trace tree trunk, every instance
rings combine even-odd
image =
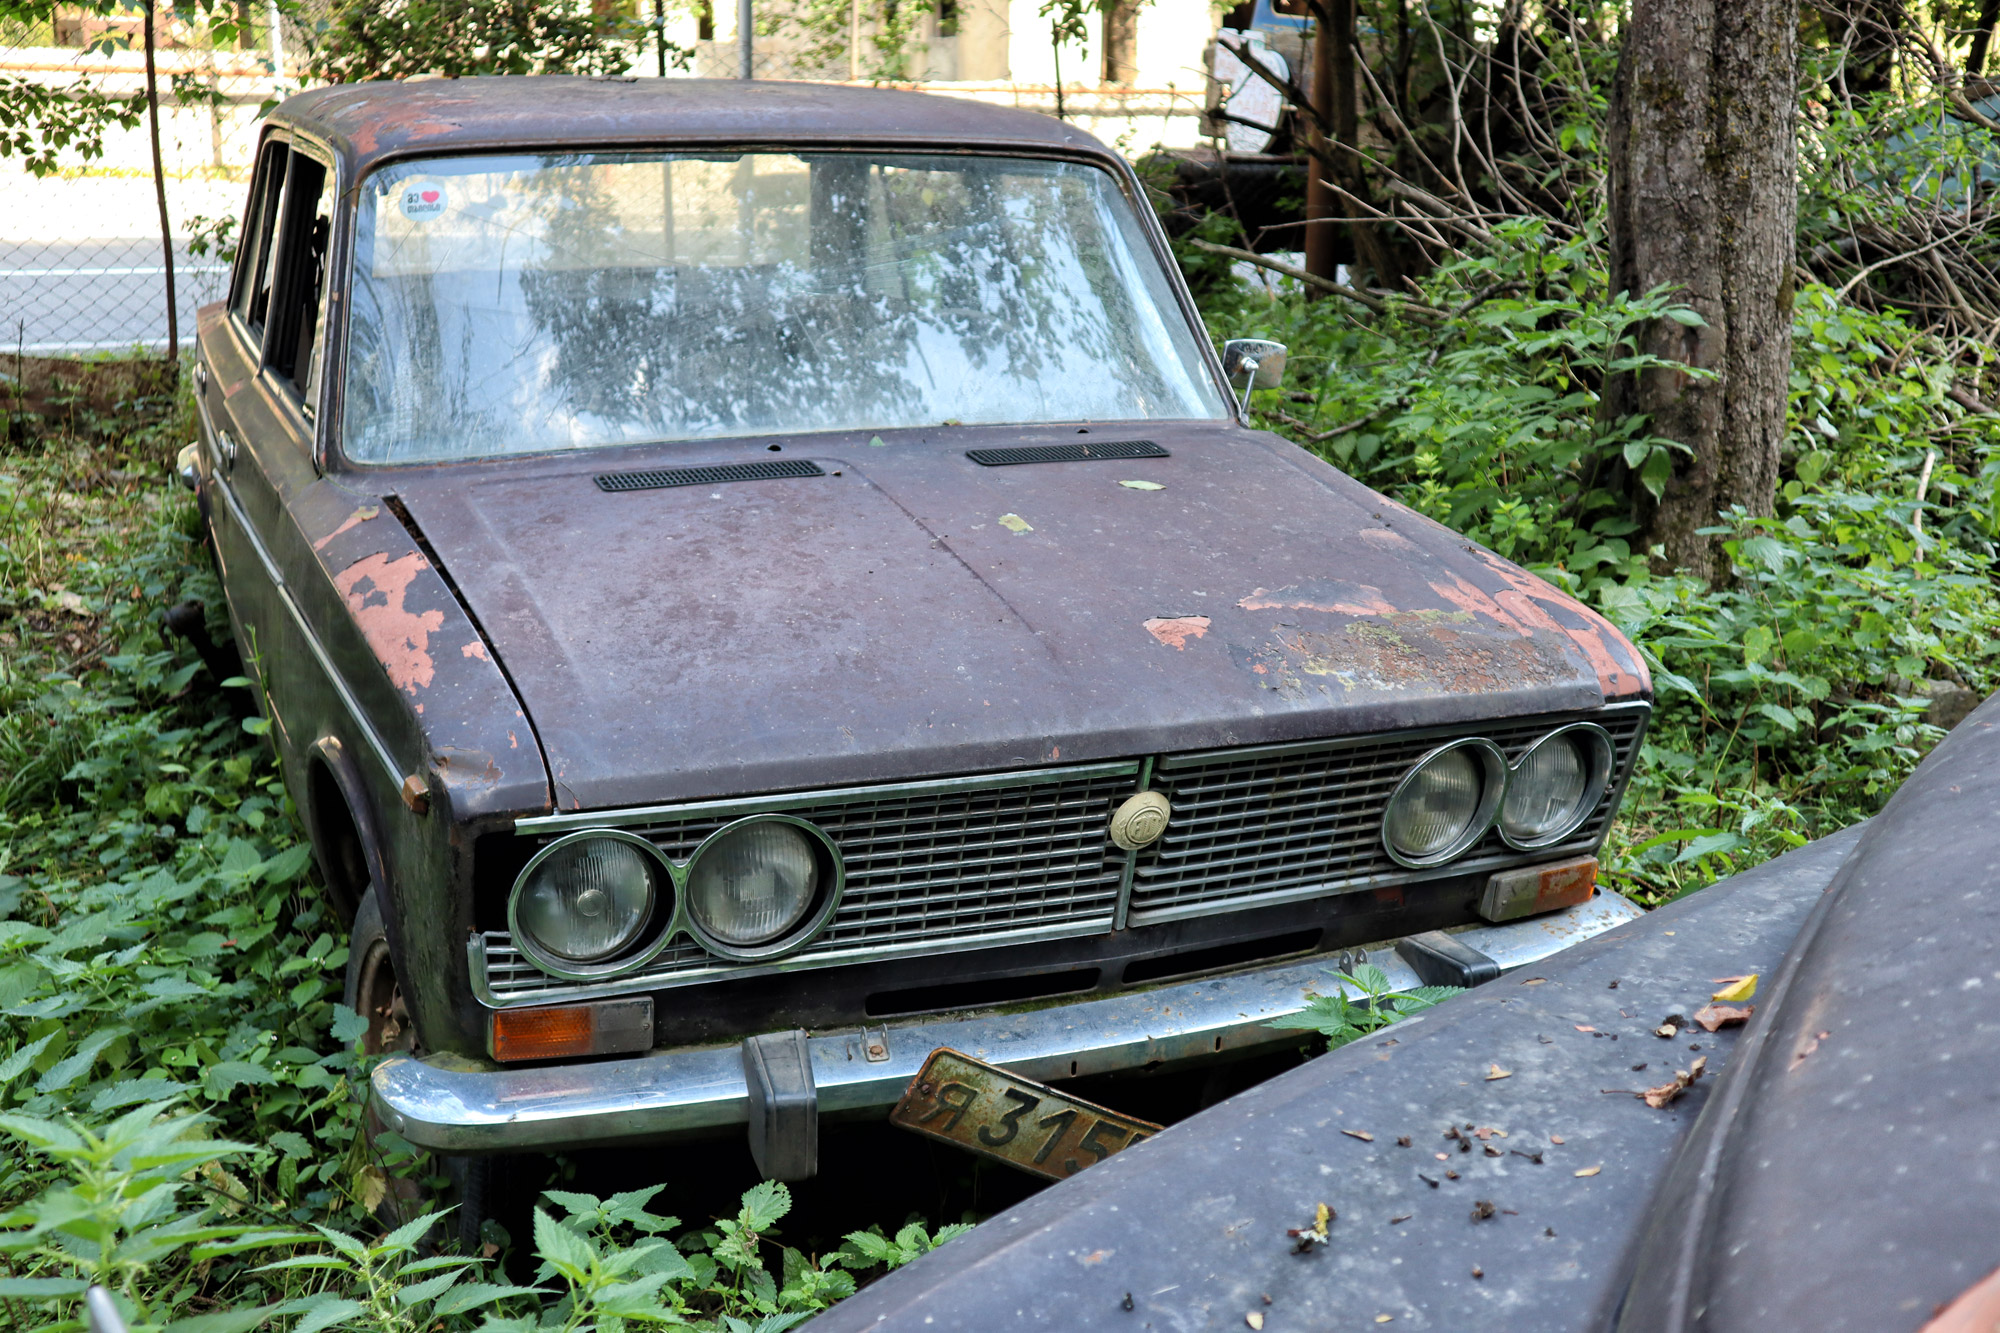
[[[1353,0],[1328,0],[1324,6],[1314,6],[1320,15],[1311,43],[1313,66],[1311,89],[1316,116],[1310,134],[1314,152],[1307,157],[1306,223],[1304,249],[1306,271],[1329,281],[1337,279],[1340,250],[1338,224],[1331,220],[1345,214],[1329,181],[1327,165],[1334,151],[1331,139],[1321,128],[1335,124],[1340,97],[1335,73],[1336,51],[1341,43],[1335,35],[1352,29],[1354,19]],[[1348,63],[1348,96],[1351,104],[1352,68]]]
[[[1370,197],[1359,148],[1359,84],[1355,61],[1357,0],[1325,0],[1312,6],[1319,20],[1313,41],[1314,95],[1320,121],[1313,131],[1315,154],[1308,159],[1306,271],[1331,280],[1336,277],[1339,225],[1326,219],[1356,215]],[[1369,285],[1401,288],[1403,269],[1393,244],[1379,223],[1345,223],[1355,261],[1370,272]],[[1338,165],[1329,182],[1324,164],[1330,160]]]
[[[157,0],[144,0],[144,49],[146,89],[153,172],[162,241],[168,335],[165,359],[171,364],[178,359],[178,323],[172,235],[164,185],[164,170],[160,136],[156,62],[156,42],[155,21]]]
[[[1759,516],[1772,513],[1788,389],[1795,225],[1796,0],[1635,0],[1620,56],[1610,115],[1612,285],[1636,296],[1666,284],[1708,321],[1701,329],[1663,320],[1642,335],[1643,349],[1713,375],[1708,379],[1663,369],[1609,384],[1606,408],[1616,416],[1645,412],[1651,433],[1687,445],[1657,500],[1633,476],[1633,500],[1648,544],[1662,547],[1665,563],[1719,583],[1730,573],[1718,539],[1697,534],[1733,504]]]
[[[1966,73],[1973,75],[1983,74],[1996,26],[2000,26],[2000,0],[1983,0],[1976,23],[1970,52],[1966,65]]]

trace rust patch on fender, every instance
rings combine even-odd
[[[362,523],[374,519],[380,512],[379,506],[364,506],[359,508],[350,515],[336,528],[313,543],[313,550],[320,551],[337,538]]]
[[[405,598],[412,579],[429,564],[422,555],[413,552],[392,561],[384,552],[366,556],[341,572],[334,580],[359,628],[396,687],[413,694],[418,687],[428,687],[434,676],[434,663],[428,648],[429,635],[443,625],[444,612],[436,609],[417,613],[405,609]]]
[[[1178,617],[1151,618],[1143,622],[1143,627],[1161,643],[1183,651],[1189,639],[1200,639],[1205,635],[1211,623],[1210,618],[1203,616],[1184,616]]]
[[[1378,588],[1335,580],[1317,580],[1291,586],[1272,591],[1259,587],[1235,604],[1242,610],[1312,610],[1356,616],[1379,616],[1392,614],[1398,609],[1387,602]]]
[[[1487,617],[1525,637],[1540,629],[1556,631],[1572,641],[1590,662],[1606,699],[1635,696],[1650,689],[1650,675],[1636,651],[1609,622],[1552,586],[1483,549],[1476,554],[1509,586],[1490,594],[1452,573],[1449,583],[1431,583],[1433,590],[1455,605]],[[1566,624],[1550,612],[1561,611],[1582,623]]]
[[[484,641],[475,640],[462,646],[460,651],[463,657],[484,661],[490,660]]]

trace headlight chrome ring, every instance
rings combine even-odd
[[[650,841],[619,829],[580,829],[541,847],[516,878],[508,900],[508,923],[512,941],[538,968],[553,976],[571,980],[596,980],[620,975],[643,966],[662,950],[676,928],[678,893],[672,866]],[[537,884],[537,876],[566,859],[573,860],[590,843],[607,843],[619,849],[609,856],[646,875],[646,900],[635,913],[629,903],[618,903],[616,885],[591,884],[581,887]],[[532,928],[536,917],[565,911],[577,917],[622,911],[637,917],[635,924],[619,928],[614,918],[603,927],[608,936],[598,952],[566,952],[557,941],[539,937]],[[536,890],[543,890],[538,901],[526,901]],[[546,920],[543,929],[554,934]]]
[[[1400,780],[1384,807],[1381,838],[1388,855],[1400,865],[1414,869],[1432,868],[1456,859],[1478,843],[1494,823],[1506,790],[1509,772],[1505,756],[1493,742],[1481,737],[1468,737],[1446,743],[1425,754]],[[1464,815],[1447,817],[1454,790],[1474,781],[1478,789],[1464,804]],[[1423,834],[1428,823],[1430,836],[1411,836]]]
[[[761,961],[781,957],[804,947],[824,929],[838,905],[844,885],[844,866],[838,847],[824,831],[808,821],[790,815],[770,814],[737,819],[706,838],[683,868],[683,928],[712,954],[735,961]],[[802,856],[811,857],[809,874]]]
[[[1609,787],[1615,767],[1615,747],[1609,732],[1593,722],[1577,722],[1555,729],[1535,742],[1511,766],[1509,786],[1498,820],[1500,835],[1511,848],[1526,851],[1550,847],[1568,838],[1587,821]],[[1552,747],[1568,747],[1575,760],[1575,783],[1568,781],[1560,751]],[[1539,800],[1546,801],[1551,808],[1545,808],[1539,818],[1525,818],[1533,812],[1515,807]],[[1554,802],[1547,802],[1547,789],[1557,784],[1574,785],[1574,793],[1566,796],[1556,790]]]

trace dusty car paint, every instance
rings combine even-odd
[[[1612,627],[1546,585],[1272,436],[1221,422],[957,428],[708,441],[432,466],[355,468],[339,455],[342,322],[353,203],[370,168],[417,154],[619,146],[897,148],[1046,155],[1097,164],[1141,197],[1123,161],[1066,123],[934,97],[814,86],[504,79],[336,87],[295,97],[272,114],[267,136],[327,165],[334,186],[321,389],[304,402],[259,354],[242,317],[218,306],[202,312],[199,485],[245,657],[269,700],[272,734],[338,904],[382,892],[390,944],[424,1049],[467,1059],[485,1055],[488,1025],[467,957],[535,843],[515,826],[553,813],[1116,761],[1142,775],[1160,754],[1546,716],[1552,724],[1651,696],[1643,663]],[[876,990],[1080,967],[1112,986],[1125,963],[1310,928],[1319,948],[1470,921],[1483,876],[1470,870],[1348,895],[967,954],[715,983],[661,1011],[660,1040],[728,1039],[780,1025],[852,1022]],[[622,469],[779,459],[811,459],[823,475],[610,493],[593,478]],[[970,448],[1152,439],[1166,457],[983,468]],[[1155,257],[1172,272],[1163,237],[1147,222]],[[1180,315],[1200,327],[1176,275]]]

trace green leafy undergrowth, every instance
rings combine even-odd
[[[1305,1009],[1272,1021],[1268,1026],[1281,1029],[1299,1029],[1318,1033],[1326,1038],[1329,1050],[1342,1046],[1462,993],[1462,988],[1446,986],[1419,986],[1407,991],[1397,991],[1385,971],[1375,964],[1362,963],[1345,973],[1330,973],[1337,983],[1329,993],[1308,992]],[[1348,989],[1359,991],[1359,998],[1348,999]]]

